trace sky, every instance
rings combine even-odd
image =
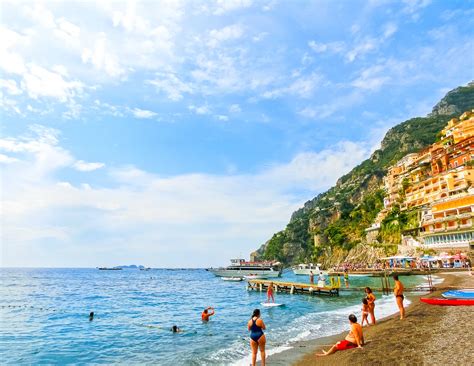
[[[474,79],[474,1],[407,0],[403,1],[280,1],[276,0],[134,1],[0,1],[0,119],[1,267],[89,267],[134,264],[156,267],[201,267],[227,265],[230,258],[245,257],[286,225],[293,211],[329,187],[374,151],[389,128],[409,118],[426,115],[447,91]]]

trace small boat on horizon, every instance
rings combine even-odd
[[[118,267],[98,267],[99,270],[109,270],[107,271],[114,270],[122,270],[122,268]]]

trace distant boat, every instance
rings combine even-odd
[[[243,280],[243,278],[241,277],[221,277],[222,280],[225,281],[238,282]]]
[[[110,270],[108,271],[115,270],[122,270],[122,268],[118,267],[100,267],[97,269],[102,270]]]
[[[246,276],[254,274],[259,275],[263,275],[266,277],[277,277],[281,276],[282,269],[281,268],[281,263],[272,261],[256,262],[248,262],[243,259],[231,259],[231,265],[227,267],[215,268],[211,268],[205,269],[208,271],[219,277],[238,277],[242,278]]]
[[[245,279],[248,280],[266,279],[269,278],[265,275],[259,275],[255,274],[252,274],[244,276]]]
[[[325,275],[327,275],[327,271],[322,271],[320,268],[320,264],[315,265],[311,263],[307,264],[300,264],[297,266],[292,268],[295,275],[304,275],[309,276],[311,271],[315,276],[316,276],[320,274],[321,271]]]
[[[142,271],[148,271],[152,269],[148,267],[146,268],[138,268]]]

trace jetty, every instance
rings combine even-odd
[[[375,270],[369,269],[365,270],[361,270],[351,271],[348,272],[349,276],[356,276],[379,277],[398,275],[400,276],[419,275],[424,275],[440,273],[468,272],[470,270],[467,268],[432,268],[426,269],[394,268],[389,268],[391,269]],[[328,276],[343,276],[345,273],[342,271],[328,271]]]
[[[293,294],[325,295],[332,296],[339,296],[340,285],[340,281],[335,281],[335,278],[331,278],[330,280],[331,286],[319,287],[318,288],[317,284],[301,283],[293,282],[285,282],[265,280],[249,280],[247,284],[247,290],[253,290],[262,292],[267,290],[271,283],[273,286],[275,293],[282,292]]]

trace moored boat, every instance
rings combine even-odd
[[[269,277],[265,275],[259,275],[252,274],[244,276],[245,279],[248,280],[266,279]]]
[[[225,281],[238,282],[243,280],[243,278],[241,277],[221,277],[222,280]]]
[[[281,263],[272,261],[252,262],[248,262],[243,259],[231,259],[231,265],[227,267],[215,268],[211,268],[205,269],[208,271],[219,277],[239,277],[243,278],[244,276],[253,275],[265,276],[265,278],[271,278],[280,276],[282,271]]]
[[[443,298],[452,299],[469,299],[474,300],[474,289],[465,289],[461,290],[452,290],[442,293]]]
[[[453,306],[465,306],[474,305],[474,299],[455,299],[435,298],[421,298],[420,301],[432,305]]]
[[[297,266],[292,268],[295,275],[304,275],[309,276],[311,272],[316,276],[320,274],[321,271],[324,275],[327,275],[327,271],[322,271],[320,268],[320,264],[315,265],[311,263],[307,264],[300,264]]]

